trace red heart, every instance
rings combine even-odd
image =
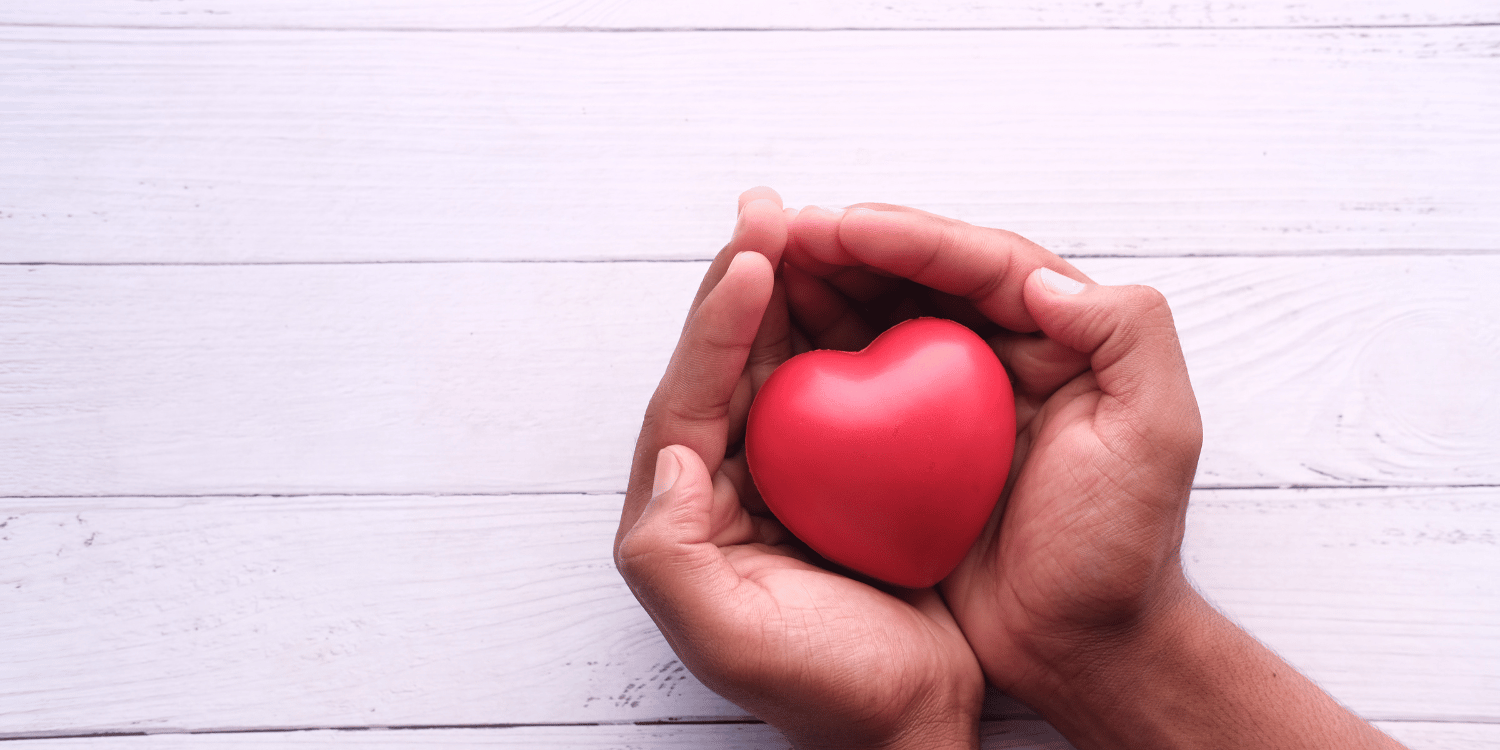
[[[794,357],[776,369],[756,395],[749,414],[746,435],[747,457],[754,482],[771,511],[790,531],[830,561],[905,588],[932,586],[956,567],[980,533],[1005,485],[1015,441],[1015,404],[1007,373],[989,346],[970,329],[949,320],[922,317],[893,326],[860,352],[814,351]]]

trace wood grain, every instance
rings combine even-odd
[[[486,729],[457,729],[341,731],[323,730],[272,733],[230,733],[79,738],[13,741],[15,750],[206,750],[264,747],[330,748],[362,747],[401,750],[436,747],[457,749],[506,747],[592,749],[617,748],[713,748],[717,750],[790,750],[790,746],[778,732],[764,725],[678,725],[658,726],[509,727]],[[1414,750],[1491,750],[1500,745],[1500,724],[1413,722],[1377,722],[1378,726]],[[987,722],[981,726],[981,747],[988,750],[1070,750],[1070,746],[1043,723],[1024,719],[1002,722]]]
[[[397,750],[438,747],[459,750],[486,748],[566,748],[570,750],[709,748],[716,750],[793,750],[780,732],[762,724],[704,725],[670,725],[559,726],[505,727],[501,728],[346,731],[315,730],[267,733],[187,734],[96,738],[77,738],[15,741],[14,750],[149,750],[179,748],[198,750],[258,747],[329,748],[386,748]],[[983,723],[980,730],[982,750],[1074,750],[1052,727],[1036,719]]]
[[[621,490],[643,407],[661,374],[703,267],[699,264],[434,264],[219,267],[115,267],[13,266],[0,268],[6,367],[0,371],[0,488],[13,495],[481,492]]]
[[[553,28],[619,29],[918,28],[1232,27],[1398,26],[1485,23],[1500,20],[1495,6],[1482,0],[1435,0],[1418,5],[1400,0],[1321,0],[1221,3],[1208,0],[1144,0],[1100,2],[1089,0],[954,2],[950,0],[898,4],[863,0],[770,0],[754,3],[701,3],[682,0],[495,3],[455,0],[370,3],[362,0],[326,0],[312,5],[291,0],[188,0],[170,3],[132,3],[115,0],[89,0],[65,4],[29,3],[0,8],[0,24],[20,24],[192,28],[456,29]]]
[[[15,750],[212,750],[257,747],[342,748],[351,747],[391,748],[395,750],[436,747],[461,749],[506,747],[599,749],[608,748],[713,748],[717,750],[787,750],[791,747],[779,733],[765,725],[677,725],[659,726],[510,727],[489,729],[442,729],[391,731],[352,731],[318,730],[271,733],[230,733],[80,738],[14,741]],[[1377,722],[1378,726],[1414,750],[1490,750],[1500,745],[1500,724],[1413,722]],[[1068,750],[1072,748],[1046,724],[1028,719],[986,723],[981,726],[981,747],[985,750]]]
[[[1411,750],[1493,750],[1500,747],[1500,724],[1433,723],[1415,722],[1377,722],[1381,729],[1406,745]]]
[[[684,671],[614,571],[609,554],[619,496],[546,495],[501,497],[93,498],[6,501],[0,538],[0,677],[5,693],[0,736],[194,730],[465,726],[745,718],[744,712],[714,695]],[[1500,587],[1492,573],[1500,563],[1500,495],[1494,490],[1343,490],[1195,492],[1184,554],[1191,574],[1209,597],[1355,710],[1378,719],[1489,721],[1500,719]],[[1017,714],[1025,709],[1001,700],[988,713]]]
[[[217,266],[0,266],[0,331],[5,363],[0,375],[0,493],[7,495],[202,495],[207,494],[621,492],[643,407],[661,375],[703,265],[694,263]],[[1127,259],[1080,261],[1103,281],[1153,283],[1172,300],[1207,427],[1198,486],[1500,485],[1500,396],[1489,386],[1500,367],[1500,256],[1408,257]]]
[[[1500,259],[1408,256],[1387,258],[1221,259],[1143,263],[1122,260],[1079,263],[1105,284],[1145,283],[1161,289],[1171,301],[1206,424],[1197,482],[1199,486],[1471,484],[1500,483],[1500,396],[1491,385],[1500,369],[1500,306],[1484,288],[1500,282]]]
[[[1183,555],[1189,574],[1212,602],[1349,706],[1371,719],[1494,721],[1500,694],[1472,701],[1456,698],[1458,694],[1486,695],[1496,687],[1500,669],[1500,582],[1492,573],[1500,568],[1500,491],[1490,488],[1475,490],[1365,490],[1201,491],[1194,494]]]
[[[687,675],[614,571],[608,551],[639,413],[665,363],[702,262],[722,244],[737,191],[759,182],[779,187],[791,205],[885,199],[1023,232],[1109,283],[1153,283],[1171,297],[1208,429],[1183,553],[1193,579],[1215,603],[1345,702],[1414,749],[1500,747],[1500,394],[1500,213],[1500,84],[1500,7],[1490,0],[990,1],[769,0],[755,3],[422,0],[81,0],[0,4],[0,601],[0,740],[35,750],[281,747],[787,747],[784,739]],[[1024,706],[992,692],[984,748],[1070,748]]]
[[[721,241],[740,189],[771,183],[794,205],[885,200],[1019,231],[1058,251],[1084,255],[1259,254],[1500,250],[1500,143],[1483,123],[1500,121],[1500,26],[1337,30],[1096,30],[847,32],[543,33],[245,30],[134,30],[9,26],[0,32],[0,133],[0,258],[14,262],[276,262],[396,260],[708,258]],[[117,3],[109,7],[159,12],[157,4]]]

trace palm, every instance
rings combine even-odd
[[[752,544],[723,547],[724,554],[743,581],[726,605],[727,618],[744,625],[745,632],[736,635],[750,640],[761,661],[752,670],[782,687],[778,699],[805,704],[816,700],[833,707],[837,724],[860,726],[873,738],[889,736],[903,717],[931,696],[965,691],[976,709],[982,693],[983,677],[969,646],[934,590],[903,592],[901,598],[807,563],[793,547]],[[755,696],[735,696],[753,707]]]
[[[1044,637],[1129,615],[1130,596],[1152,571],[1141,569],[1151,557],[1143,554],[1130,529],[1160,528],[1160,519],[1140,517],[1158,505],[1119,494],[1112,478],[1131,475],[1129,454],[1137,448],[1118,402],[1099,388],[1087,356],[1039,335],[1010,332],[985,319],[969,303],[902,280],[859,278],[847,271],[816,286],[803,282],[793,289],[794,319],[805,327],[824,332],[822,346],[851,349],[864,347],[878,331],[912,314],[942,315],[957,318],[985,333],[1012,376],[1017,398],[1018,434],[1008,493],[969,555],[941,586],[947,605],[986,663],[1019,663],[1020,637]],[[839,325],[827,329],[807,317],[808,310],[820,310]],[[993,673],[990,677],[1003,687],[1011,676]],[[875,290],[855,297],[849,290]]]
[[[1108,523],[1098,505],[1086,500],[1104,477],[1094,476],[1090,468],[1099,449],[1089,422],[1092,401],[1097,403],[1098,394],[1060,395],[1018,426],[1017,454],[1011,491],[1002,501],[1003,511],[993,519],[970,554],[942,586],[959,621],[972,628],[1007,633],[1037,633],[1070,621],[1099,603],[1097,591],[1110,587],[1088,576],[1088,571],[1109,570],[1099,564],[1107,553],[1082,541],[1099,539],[1094,531],[1100,523]]]
[[[819,567],[785,529],[764,510],[739,450],[721,464],[713,502],[713,540],[741,580],[724,603],[729,621],[742,624],[743,632],[729,635],[738,642],[751,642],[763,660],[756,671],[785,686],[785,698],[828,701],[852,712],[843,718],[869,730],[871,738],[887,736],[908,707],[918,704],[928,696],[958,689],[970,693],[976,709],[984,685],[979,666],[962,633],[935,590],[899,591],[899,596]],[[779,289],[766,312],[736,393],[753,395],[779,363],[819,342],[792,335],[791,314]],[[729,415],[730,445],[741,441],[750,399],[736,398]],[[754,695],[734,696],[752,706]],[[721,692],[733,692],[733,686],[718,686]]]
[[[1161,528],[1182,527],[1178,506],[1164,506],[1160,498],[1184,492],[1182,466],[1157,454],[1157,448],[1132,427],[1124,404],[1100,388],[1095,373],[1088,369],[1049,392],[1022,392],[1016,457],[1009,495],[967,558],[941,586],[958,621],[977,645],[983,663],[1021,668],[1029,644],[1065,639],[1085,630],[1127,623],[1143,605],[1142,594],[1165,560],[1174,560],[1180,533],[1160,535]],[[1021,675],[990,673],[990,678],[1003,687]],[[1048,379],[1023,371],[1016,374],[1018,382],[1043,382]]]

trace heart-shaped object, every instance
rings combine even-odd
[[[745,441],[752,478],[769,508],[791,532],[830,561],[905,588],[931,586],[946,576],[961,561],[982,530],[1002,492],[1009,471],[1015,436],[1015,403],[1008,376],[991,348],[969,328],[948,320],[922,317],[895,325],[858,353],[822,350],[797,355],[777,368],[759,390],[750,410]]]

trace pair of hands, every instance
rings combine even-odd
[[[742,194],[734,236],[711,264],[689,312],[677,349],[645,414],[615,546],[618,569],[687,667],[707,685],[783,731],[799,747],[974,747],[985,680],[1035,706],[1066,697],[1076,680],[1099,674],[1118,651],[1170,618],[1193,594],[1178,563],[1187,499],[1201,443],[1201,425],[1171,315],[1161,294],[1143,287],[1100,287],[1057,256],[1016,235],[904,208],[874,204],[846,211],[784,210],[776,193],[761,187]],[[1012,377],[1017,403],[1018,437],[1007,491],[970,554],[937,589],[904,590],[867,583],[833,572],[771,517],[758,497],[739,446],[753,395],[779,363],[810,348],[858,350],[890,325],[922,314],[965,322],[988,340]]]

